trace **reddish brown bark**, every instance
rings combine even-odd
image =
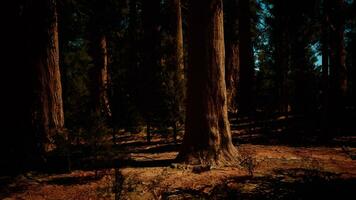
[[[55,146],[54,137],[61,132],[64,126],[64,120],[62,96],[61,76],[59,64],[58,26],[57,21],[56,0],[40,0],[38,1],[29,1],[27,5],[28,29],[28,41],[27,45],[28,49],[28,63],[35,73],[33,89],[34,88],[32,112],[33,119],[32,120],[38,144],[40,146],[41,151],[46,152],[52,150]]]
[[[190,9],[188,37],[189,41],[189,60],[187,76],[187,104],[186,113],[185,134],[182,147],[176,160],[191,164],[204,164],[219,165],[232,163],[235,159],[237,152],[231,141],[230,127],[227,114],[227,107],[225,77],[225,59],[223,17],[223,8],[221,0],[199,0],[190,2]]]

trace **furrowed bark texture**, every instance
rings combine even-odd
[[[237,152],[231,141],[230,127],[227,114],[227,107],[225,77],[225,56],[224,41],[223,18],[223,9],[221,0],[199,0],[190,2],[190,14],[188,35],[189,39],[189,58],[187,92],[187,102],[185,130],[185,135],[181,150],[176,160],[191,164],[203,164],[220,165],[232,163],[235,159]]]

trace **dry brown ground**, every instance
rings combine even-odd
[[[132,159],[136,161],[137,167],[124,167],[120,169],[102,169],[97,172],[77,170],[66,174],[29,174],[19,176],[9,184],[6,188],[1,190],[0,198],[9,199],[59,200],[117,199],[244,199],[305,199],[309,198],[324,199],[336,194],[342,199],[356,194],[356,161],[352,159],[352,153],[356,152],[356,148],[326,147],[299,147],[244,144],[239,146],[241,157],[245,162],[240,166],[216,168],[200,173],[193,173],[192,168],[179,165],[160,166],[170,159],[174,159],[177,153],[176,148],[160,143],[161,139],[155,138],[152,145],[145,145],[129,146],[136,140],[144,141],[144,135],[135,135],[135,137],[122,137],[121,145],[125,143]]]

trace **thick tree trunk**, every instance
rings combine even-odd
[[[56,2],[55,0],[40,0],[36,1],[29,1],[28,4],[28,29],[28,54],[29,64],[35,72],[34,83],[33,125],[37,136],[37,140],[40,147],[40,151],[45,152],[52,150],[54,147],[54,137],[61,132],[64,126],[64,120],[62,96],[61,76],[60,72],[59,63],[58,29],[57,21]]]
[[[254,87],[255,83],[254,78],[254,59],[251,34],[251,19],[250,0],[238,0],[238,7],[239,29],[239,54],[240,62],[239,77],[239,81],[237,95],[237,102],[239,113],[245,115],[251,114],[254,109]]]
[[[237,151],[232,143],[230,131],[230,127],[227,114],[227,107],[225,77],[225,58],[224,41],[223,18],[223,8],[221,0],[196,0],[190,2],[189,34],[189,63],[187,77],[187,102],[185,132],[183,143],[177,159],[179,161],[191,164],[204,164],[219,165],[232,163],[236,159]]]

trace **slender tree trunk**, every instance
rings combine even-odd
[[[239,81],[237,95],[237,102],[239,113],[245,115],[249,115],[254,109],[254,87],[255,83],[254,78],[254,60],[251,31],[251,0],[238,0],[238,7],[239,29],[239,56],[240,60],[239,77]]]
[[[329,46],[329,39],[330,41],[329,34],[330,31],[329,26],[330,28],[329,16],[330,8],[327,1],[325,0],[323,4],[323,14],[322,35],[321,41],[322,61],[322,110],[322,123],[321,125],[323,134],[328,135],[329,113],[329,60],[330,51]]]
[[[352,97],[351,101],[353,102],[354,109],[356,113],[356,13],[354,12],[352,16],[353,20],[352,30],[351,43],[351,68],[350,72],[351,76],[351,93]],[[351,10],[356,10],[356,1],[353,1],[353,4]]]
[[[196,0],[190,2],[189,31],[188,35],[189,43],[189,63],[187,77],[187,102],[185,132],[183,143],[177,159],[179,161],[191,164],[204,164],[219,165],[234,162],[237,151],[232,143],[230,131],[230,127],[227,114],[226,88],[225,81],[225,57],[224,40],[223,17],[223,8],[221,0]]]
[[[60,72],[59,63],[58,29],[57,21],[56,2],[55,0],[40,0],[36,1],[28,1],[28,23],[28,61],[31,68],[35,71],[34,86],[33,125],[37,136],[37,140],[40,147],[40,151],[47,152],[51,150],[55,147],[54,142],[54,137],[61,132],[64,126],[64,120],[62,96],[61,76]]]
[[[296,42],[292,42],[291,49],[291,59],[293,66],[295,70],[295,85],[294,112],[297,114],[305,116],[312,108],[309,108],[311,97],[310,90],[308,87],[310,86],[308,76],[308,63],[306,59],[306,51],[307,45],[306,40],[301,39],[303,40]],[[294,38],[299,36],[293,36],[293,38]]]
[[[286,5],[287,1],[281,0],[276,0],[273,10],[273,14],[275,15],[275,18],[273,30],[273,37],[275,49],[274,54],[276,71],[277,75],[276,80],[276,85],[278,96],[277,103],[279,108],[278,110],[283,113],[288,113],[288,87],[287,80],[288,76],[289,60],[290,53],[289,52],[289,47],[288,43],[289,39],[288,26],[289,22],[289,18],[286,12]]]
[[[109,93],[108,95],[109,87],[109,80],[108,63],[108,59],[107,40],[105,34],[99,34],[99,36],[94,36],[92,39],[92,54],[91,56],[93,60],[94,65],[92,73],[93,87],[92,85],[93,104],[93,108],[96,113],[103,114],[106,119],[110,119],[112,115],[109,100]]]
[[[141,72],[141,82],[142,80],[140,91],[140,101],[141,110],[143,114],[147,124],[153,126],[154,118],[159,106],[159,101],[157,98],[160,94],[159,88],[161,85],[158,74],[160,70],[160,22],[160,14],[161,0],[151,0],[142,2],[143,26],[144,33],[143,44],[143,63]]]
[[[174,82],[173,84],[174,94],[173,98],[175,114],[173,123],[174,129],[177,129],[177,123],[183,124],[182,120],[184,111],[184,101],[185,97],[184,90],[184,86],[185,82],[184,78],[184,58],[183,35],[182,19],[181,8],[181,0],[172,0],[172,13],[173,19],[172,18],[173,31],[173,36],[175,39],[174,45],[175,49],[173,57],[174,59],[173,63],[174,69]],[[176,140],[176,134],[175,137],[175,142]]]
[[[343,8],[344,5],[343,0],[334,0],[336,1],[329,0],[330,6],[333,9],[330,9],[331,14],[330,17],[331,28],[330,29],[330,101],[330,105],[331,109],[329,114],[333,116],[332,124],[334,125],[333,128],[335,130],[340,128],[343,117],[343,112],[345,105],[345,99],[347,92],[347,73],[345,61],[344,33],[344,28],[345,20],[342,13],[344,11]]]
[[[174,36],[176,40],[175,44],[176,54],[175,60],[178,73],[177,74],[179,75],[178,80],[180,82],[184,80],[184,57],[183,38],[182,18],[181,11],[181,1],[179,0],[173,0],[174,13],[175,19],[173,22],[177,23],[175,25],[176,29],[175,30],[175,36]]]

